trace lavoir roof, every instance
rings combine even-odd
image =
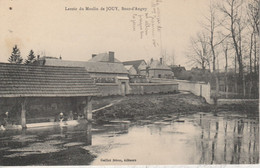
[[[0,63],[0,97],[67,97],[90,96],[94,96],[100,94],[89,74],[85,69],[80,67],[44,66],[26,65],[16,64]]]

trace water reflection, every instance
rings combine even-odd
[[[131,126],[128,133],[114,139],[114,143],[127,143],[127,145],[123,145],[117,148],[109,150],[104,153],[100,154],[93,164],[98,165],[139,164],[245,164],[259,163],[259,137],[258,120],[254,119],[250,119],[243,117],[230,117],[229,114],[220,116],[211,114],[200,113],[198,114],[192,115],[180,118],[180,119],[186,121],[182,123],[178,122],[155,122],[151,124],[138,126],[138,125]],[[114,159],[123,160],[126,158],[133,158],[137,161],[133,163],[125,162],[104,162],[104,158],[109,159]]]
[[[250,164],[259,162],[259,153],[258,155],[259,147],[259,137],[258,122],[256,125],[256,121],[251,119],[228,119],[224,117],[219,117],[213,118],[210,116],[200,115],[199,120],[199,125],[201,129],[201,134],[199,139],[197,143],[198,152],[201,158],[199,163],[222,164],[228,163],[233,164],[246,163]],[[208,133],[208,137],[203,136]]]
[[[137,164],[135,165],[152,164],[228,164],[259,163],[259,123],[258,119],[252,119],[240,115],[233,116],[227,113],[219,114],[215,115],[207,113],[198,113],[193,115],[183,116],[178,119],[184,122],[175,122],[175,120],[165,119],[154,122],[155,121],[132,123],[115,122],[104,125],[97,125],[89,123],[82,123],[76,126],[54,127],[31,129],[20,131],[10,131],[0,132],[0,163],[3,165],[37,165],[41,164],[46,165],[77,165],[81,164],[108,165]],[[15,158],[16,162],[12,162]]]
[[[92,144],[92,133],[91,131],[92,127],[92,123],[87,123],[74,126],[62,126],[46,127],[30,129],[17,131],[18,130],[12,130],[1,132],[0,136],[1,140],[0,147],[0,165],[24,165],[39,164],[43,163],[49,165],[48,156],[53,155],[65,155],[58,157],[57,161],[59,165],[66,163],[73,164],[79,164],[73,160],[69,161],[64,160],[68,157],[72,158],[75,153],[81,150],[79,157],[83,158],[90,154],[84,152],[83,153],[84,149],[79,150],[81,146],[87,146]],[[84,163],[88,163],[91,161],[83,162]],[[14,158],[17,162],[13,162]]]

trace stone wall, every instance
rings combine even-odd
[[[129,83],[131,84],[127,84],[127,87],[126,94],[143,94],[162,93],[170,93],[177,92],[178,90],[178,85],[176,82],[175,84],[171,83]],[[112,84],[98,83],[100,84],[96,84],[100,91],[102,96],[118,95],[122,95],[121,86],[117,84]]]
[[[121,93],[120,87],[119,84],[115,83],[97,83],[96,85],[99,90],[100,91],[102,96],[116,95],[120,95]]]
[[[175,80],[179,85],[179,90],[185,91],[189,91],[198,96],[204,97],[207,102],[211,104],[213,103],[212,99],[210,97],[211,92],[210,88],[210,84],[209,83],[207,84],[203,82],[194,82],[183,80]]]
[[[178,84],[174,84],[164,83],[166,84],[160,83],[131,83],[130,86],[130,94],[144,94],[161,93],[170,93],[177,92],[178,90]]]

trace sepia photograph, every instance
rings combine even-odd
[[[54,0],[0,0],[0,166],[141,166],[221,166],[259,166],[259,36],[259,20],[260,0]]]

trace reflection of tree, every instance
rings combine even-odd
[[[213,164],[217,163],[226,164],[224,163],[239,164],[244,163],[253,164],[258,163],[259,159],[259,143],[258,145],[259,137],[258,139],[259,134],[258,123],[252,122],[248,122],[248,123],[241,119],[227,120],[222,121],[220,120],[212,120],[208,118],[207,119],[203,118],[203,115],[200,115],[198,119],[198,124],[201,128],[200,133],[198,137],[198,141],[197,145],[199,150],[200,155],[198,159],[201,164]],[[223,137],[221,136],[225,137],[219,144],[218,139]]]
[[[236,163],[240,163],[241,149],[242,144],[242,140],[244,128],[244,122],[242,120],[235,122],[235,123],[233,131],[233,145],[234,143],[233,147],[232,158],[231,162],[232,164]],[[237,129],[237,133],[236,135],[236,131]]]
[[[239,121],[238,122],[238,142],[237,140],[238,151],[237,156],[238,154],[237,159],[237,163],[240,163],[240,159],[241,151],[242,142],[243,138],[242,139],[243,136],[244,124],[243,120]]]
[[[251,146],[252,140],[251,142],[252,136],[252,125],[253,124],[249,123],[249,135],[250,135],[249,139],[249,143],[248,147],[249,159],[248,157],[249,160],[250,165],[252,163],[251,158]]]
[[[224,160],[226,164],[226,160],[227,148],[227,121],[226,121],[224,129]]]
[[[200,139],[201,145],[201,149],[202,155],[201,153],[200,163],[205,163],[205,149],[206,151],[204,144],[204,127],[202,121],[202,116],[204,115],[200,114],[200,120],[199,124],[201,127],[201,134]]]
[[[216,125],[215,129],[216,129],[213,141],[212,142],[212,155],[211,164],[213,164],[215,160],[215,149],[217,145],[218,132],[219,128],[219,123],[217,120]]]
[[[258,163],[259,161],[259,154],[258,149],[259,151],[257,144],[259,140],[259,139],[258,135],[259,137],[258,125],[255,125],[254,128],[254,135],[253,133],[254,137],[253,152],[253,163]]]

